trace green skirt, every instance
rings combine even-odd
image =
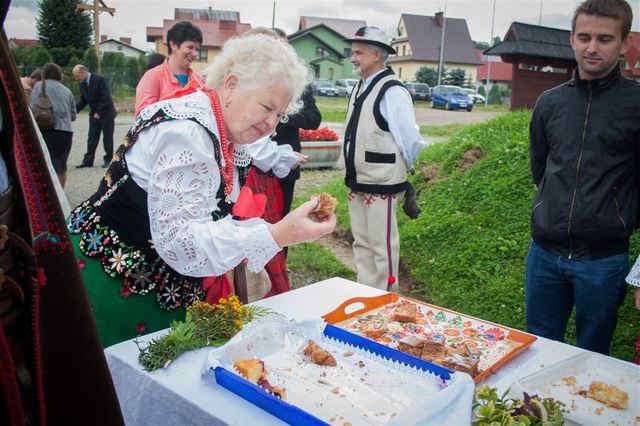
[[[167,328],[173,320],[183,321],[185,317],[185,309],[181,307],[173,311],[168,311],[160,308],[157,304],[155,290],[144,296],[133,294],[125,295],[120,292],[123,287],[122,278],[113,278],[106,274],[101,265],[100,258],[90,258],[81,253],[79,249],[80,235],[71,235],[71,239],[77,258],[82,261],[80,266],[91,305],[95,322],[103,347],[107,347],[138,336]]]

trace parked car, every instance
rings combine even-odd
[[[413,101],[420,100],[428,101],[431,100],[431,90],[427,83],[408,83],[404,85],[409,91],[411,95]]]
[[[476,90],[468,88],[463,88],[463,89],[468,95],[471,100],[476,104],[484,104],[485,102],[485,97],[479,94]]]
[[[440,107],[449,110],[464,109],[471,112],[473,108],[473,103],[466,92],[461,87],[445,85],[439,85],[434,88],[432,92],[432,108]]]
[[[358,80],[356,79],[338,79],[335,84],[335,86],[338,91],[338,96],[342,96],[346,97],[350,96],[353,88],[357,84]]]
[[[315,80],[312,84],[312,91],[315,96],[324,96],[333,97],[338,96],[338,90],[331,84],[329,80],[322,80],[318,79],[320,80]]]

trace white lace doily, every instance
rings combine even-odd
[[[626,282],[633,286],[640,287],[640,257],[639,255],[635,263],[626,278]]]

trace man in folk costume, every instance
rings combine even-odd
[[[358,282],[390,291],[397,280],[399,257],[399,238],[395,212],[397,203],[407,187],[407,173],[425,143],[420,136],[410,95],[402,83],[386,65],[388,54],[396,52],[389,44],[383,31],[376,27],[362,27],[356,32],[355,37],[345,40],[352,43],[351,60],[355,73],[362,77],[351,96],[348,109],[344,148],[346,172],[345,183],[350,189],[349,198],[349,209]]]

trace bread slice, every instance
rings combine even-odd
[[[257,359],[242,359],[234,361],[234,367],[239,374],[247,380],[253,383],[257,383],[262,380],[266,379],[267,375],[266,370],[264,366],[264,361]]]
[[[331,353],[322,348],[316,343],[310,339],[307,346],[304,350],[304,354],[310,357],[313,363],[324,366],[336,366],[337,362]]]
[[[396,321],[411,323],[415,323],[417,316],[417,306],[413,303],[409,302],[401,305],[395,308],[393,312],[393,319]]]
[[[589,384],[589,389],[586,393],[586,396],[590,398],[603,403],[609,407],[620,410],[626,410],[628,406],[628,400],[629,396],[628,393],[619,389],[615,385],[611,385],[598,381],[594,381]]]
[[[398,341],[398,350],[409,354],[417,357],[421,357],[423,350],[423,348],[426,340],[416,336],[410,335],[406,335]]]

